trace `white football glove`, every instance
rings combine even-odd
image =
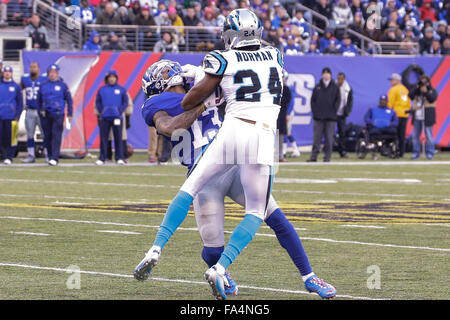
[[[186,64],[181,67],[182,71],[181,76],[183,77],[189,81],[193,81],[194,85],[199,82],[204,78],[205,74],[201,67],[199,66],[195,66],[190,64]]]
[[[209,108],[217,107],[224,103],[225,100],[224,99],[223,95],[222,90],[218,90],[220,91],[215,90],[212,94],[203,101],[204,104],[206,109],[211,109]]]

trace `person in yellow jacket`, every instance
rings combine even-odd
[[[388,93],[388,106],[395,111],[398,118],[399,122],[397,129],[398,140],[399,144],[399,152],[398,156],[402,158],[405,151],[405,139],[407,122],[409,115],[408,111],[411,107],[411,103],[410,99],[408,95],[409,91],[401,82],[401,76],[397,73],[393,73],[389,79],[391,83],[391,87]]]

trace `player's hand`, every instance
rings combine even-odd
[[[194,81],[194,84],[198,83],[205,75],[203,70],[199,66],[195,66],[190,64],[186,64],[181,67],[182,71],[181,76],[185,78],[189,81]]]

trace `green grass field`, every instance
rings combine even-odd
[[[200,256],[202,247],[192,212],[167,245],[150,281],[138,282],[132,277],[133,270],[150,246],[168,204],[185,178],[185,169],[179,166],[145,166],[146,155],[136,153],[129,165],[97,167],[89,164],[92,160],[75,161],[63,160],[59,167],[39,166],[0,166],[0,299],[212,299],[209,287],[203,279],[206,266]],[[338,289],[337,299],[450,299],[450,154],[439,153],[433,161],[387,160],[357,160],[353,154],[346,160],[333,159],[331,163],[305,164],[306,154],[278,168],[273,194],[298,231],[315,273]],[[278,300],[299,299],[321,299],[316,295],[305,292],[300,275],[270,229],[263,225],[254,239],[229,269],[240,286],[240,295],[229,300],[264,299]],[[226,231],[230,232],[240,220],[243,210],[230,202],[227,206]],[[79,278],[73,278],[78,274],[67,272],[69,265],[80,269]],[[369,284],[378,275],[380,287],[375,288]],[[378,269],[380,274],[372,273],[373,268]]]

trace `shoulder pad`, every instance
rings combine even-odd
[[[220,52],[221,51],[212,51],[206,55],[202,63],[202,67],[205,73],[216,75],[223,75],[225,72],[228,62]]]

